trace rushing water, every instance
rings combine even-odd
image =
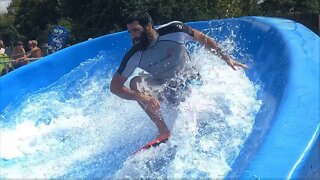
[[[7,108],[1,116],[0,152],[1,162],[0,178],[81,178],[90,177],[105,178],[114,177],[118,178],[129,177],[192,178],[220,178],[225,176],[230,170],[232,164],[238,155],[253,126],[255,117],[261,105],[261,101],[257,99],[258,85],[254,85],[246,76],[243,70],[234,71],[221,60],[208,51],[201,48],[194,48],[191,54],[193,64],[200,70],[202,77],[202,85],[196,84],[192,86],[190,96],[175,109],[163,103],[162,109],[165,119],[172,130],[172,135],[168,142],[150,150],[131,156],[132,153],[157,136],[157,129],[136,102],[121,99],[109,93],[109,82],[115,70],[111,62],[112,58],[110,53],[102,52],[94,58],[89,59],[53,84],[32,94],[27,95],[16,105]],[[232,47],[226,47],[229,51],[233,51]],[[233,44],[225,41],[227,45]]]

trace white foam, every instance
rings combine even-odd
[[[257,87],[246,76],[243,70],[234,71],[220,59],[204,49],[198,49],[192,56],[193,62],[201,71],[203,85],[194,87],[189,98],[179,106],[177,111],[168,107],[163,107],[164,116],[172,130],[172,136],[168,143],[162,145],[158,148],[128,158],[131,153],[155,137],[157,133],[156,128],[136,102],[123,100],[105,91],[109,84],[112,72],[104,72],[106,68],[102,68],[92,76],[88,76],[88,72],[107,61],[107,56],[101,55],[87,61],[51,86],[27,97],[19,107],[10,111],[6,117],[11,125],[1,124],[0,148],[1,166],[1,177],[10,178],[57,178],[77,170],[77,177],[84,178],[92,172],[103,172],[103,167],[97,165],[110,166],[103,163],[97,163],[101,154],[109,155],[113,158],[121,158],[120,161],[126,161],[114,177],[132,177],[195,178],[200,177],[221,178],[230,170],[230,166],[237,156],[242,146],[252,129],[255,115],[261,106],[261,102],[256,97]],[[123,151],[121,156],[111,155],[116,148]],[[92,167],[87,164],[92,164],[99,167]],[[110,161],[119,161],[117,159],[112,159]],[[108,178],[115,174],[108,174]]]
[[[230,170],[230,166],[240,152],[242,146],[252,129],[254,122],[255,115],[261,107],[261,101],[257,100],[256,95],[258,88],[246,76],[243,70],[234,71],[221,60],[204,49],[200,49],[193,54],[192,58],[196,65],[200,70],[204,82],[202,86],[193,88],[191,96],[179,106],[179,112],[173,128],[172,136],[168,142],[162,147],[150,150],[150,152],[144,152],[128,159],[123,168],[118,171],[115,177],[119,178],[130,177],[136,178],[140,177],[149,178],[155,177],[164,178],[223,178]],[[174,157],[168,153],[174,150]],[[160,165],[159,161],[169,161]],[[163,166],[163,169],[159,168],[154,166]],[[164,155],[161,151],[167,152]]]

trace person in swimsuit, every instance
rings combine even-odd
[[[119,68],[112,78],[110,85],[110,92],[124,99],[137,101],[157,127],[159,132],[157,139],[162,139],[170,136],[170,131],[164,121],[160,109],[160,101],[162,101],[176,95],[171,93],[179,88],[181,82],[187,81],[190,77],[194,76],[192,69],[189,64],[190,59],[187,51],[186,42],[191,41],[196,41],[202,44],[214,54],[222,58],[232,69],[236,70],[236,67],[247,68],[247,66],[234,60],[229,56],[223,53],[218,44],[211,38],[205,35],[199,31],[188,26],[178,21],[174,21],[155,28],[151,17],[147,12],[136,12],[127,19],[127,28],[132,40],[133,45],[123,58]],[[136,68],[140,68],[149,74],[145,75],[140,75],[131,79],[130,84],[130,88],[125,87],[124,83],[133,73]]]

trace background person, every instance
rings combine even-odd
[[[12,71],[12,66],[11,68],[8,62],[10,59],[5,52],[5,46],[3,41],[1,39],[0,41],[0,66],[1,76],[3,76],[3,75],[8,73],[8,72]]]
[[[1,39],[0,41],[0,54],[5,54],[5,48],[4,43]]]
[[[26,59],[25,48],[24,50],[23,43],[19,41],[16,44],[15,48],[13,50],[11,57],[14,61],[15,60],[12,64],[12,67],[13,65],[14,69],[16,69],[22,66],[27,64],[29,62]]]
[[[31,50],[27,55],[26,57],[29,58],[38,58],[42,57],[41,49],[38,47],[38,44],[36,40],[32,40],[31,43]]]

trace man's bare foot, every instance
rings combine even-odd
[[[170,136],[170,132],[166,132],[164,133],[160,133],[157,137],[156,139],[160,141],[169,137]]]

